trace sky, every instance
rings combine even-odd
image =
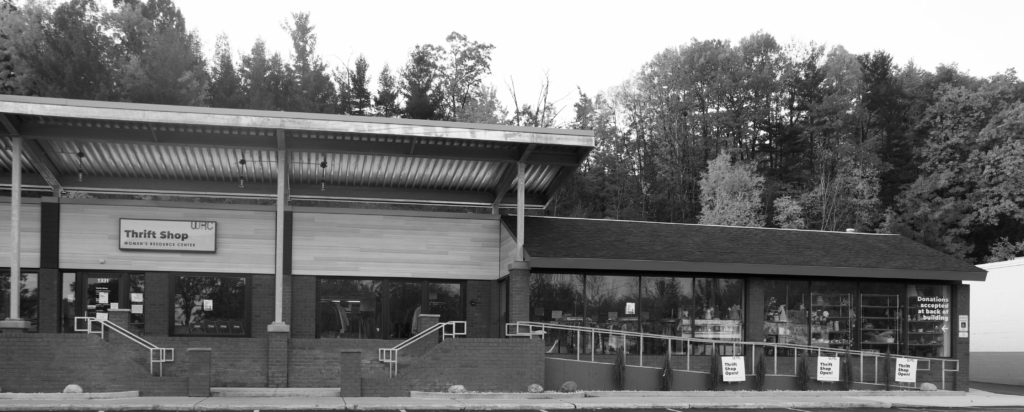
[[[257,37],[265,40],[269,49],[290,57],[291,43],[282,27],[294,12],[309,12],[318,38],[317,51],[330,66],[351,65],[361,53],[370,64],[372,90],[376,90],[376,77],[385,63],[395,71],[404,64],[415,44],[444,44],[447,34],[456,31],[475,41],[493,44],[491,84],[507,107],[511,105],[511,88],[515,89],[520,103],[536,104],[545,75],[551,80],[550,98],[562,112],[560,119],[571,117],[572,105],[577,99],[577,88],[592,97],[626,81],[658,52],[696,40],[723,39],[734,43],[759,30],[773,35],[780,44],[816,42],[829,48],[840,45],[855,54],[885,49],[901,67],[912,60],[917,66],[933,71],[938,65],[955,63],[961,70],[978,77],[987,77],[1011,68],[1024,69],[1024,56],[1020,43],[1024,38],[1024,2],[1009,0],[951,1],[947,0],[773,1],[669,1],[635,0],[623,1],[527,0],[505,1],[387,0],[379,1],[247,0],[176,0],[190,28],[201,36],[207,57],[212,55],[217,35],[226,33],[237,56],[248,51]]]

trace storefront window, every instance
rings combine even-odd
[[[38,275],[35,273],[22,271],[20,277],[20,311],[19,316],[21,320],[30,322],[30,326],[29,331],[38,331],[38,308],[39,303],[38,282]],[[10,318],[10,271],[0,272],[0,320],[6,319]]]
[[[461,320],[465,318],[463,308],[461,284],[448,282],[427,282],[427,311],[424,313],[440,315],[439,322],[445,322],[455,320]]]
[[[639,299],[639,278],[635,276],[606,276],[588,275],[585,279],[586,316],[588,321],[588,325],[603,329],[633,331],[639,331],[639,319],[637,311],[637,306]],[[638,342],[631,340],[624,339],[620,336],[603,336],[596,349],[603,353],[614,352],[625,348],[628,353],[635,353]]]
[[[381,293],[381,280],[334,278],[319,278],[318,286],[317,336],[324,338],[362,338],[377,339],[382,338],[381,332],[384,324],[382,314],[383,303]]]
[[[243,336],[247,335],[249,330],[247,287],[247,278],[240,276],[176,276],[174,282],[174,300],[172,335]]]
[[[692,337],[692,312],[694,303],[693,278],[655,277],[641,277],[641,300],[640,309],[641,327],[644,332],[665,335],[687,337]],[[655,345],[645,345],[645,349],[651,354],[661,354],[666,349]],[[675,344],[672,352],[681,354],[685,352],[685,346],[680,342]]]
[[[909,348],[908,354],[912,356],[933,357],[951,357],[950,321],[951,313],[951,288],[947,285],[932,285],[910,284],[907,290],[909,318],[907,339]]]
[[[807,345],[809,341],[808,320],[809,294],[809,281],[775,281],[769,280],[765,287],[764,325],[763,329],[765,341],[786,344]]]
[[[886,283],[861,283],[860,294],[860,331],[858,340],[861,349],[880,352],[899,353],[903,340],[902,334],[903,308],[904,295],[907,288],[904,284]]]
[[[556,323],[566,325],[580,326],[584,325],[584,275],[567,274],[533,273],[530,278],[530,311],[529,320],[535,322]],[[583,342],[577,342],[577,334],[563,331],[556,331],[545,335],[545,342],[549,352],[556,353],[574,353],[581,349],[589,352],[591,345],[589,338],[585,337]]]
[[[439,322],[463,320],[465,316],[463,300],[464,284],[460,282],[427,281],[419,280],[361,279],[330,277],[318,278],[316,331],[318,338],[392,339],[405,339],[418,333],[420,315],[437,314]]]
[[[530,321],[582,325],[584,320],[583,295],[583,275],[565,274],[547,274],[533,273],[530,280]]]
[[[843,349],[851,349],[852,337],[852,328],[857,318],[854,306],[856,293],[856,284],[852,282],[817,281],[811,282],[809,304],[810,335],[811,345],[828,348]]]
[[[65,272],[61,274],[61,331],[65,333],[73,333],[75,326],[74,319],[77,315],[76,303],[77,299],[76,284],[77,277],[76,273]]]
[[[738,279],[696,278],[694,287],[696,311],[693,328],[695,338],[731,341],[738,341],[742,339],[743,321],[743,281]],[[695,350],[697,354],[710,354],[708,345],[696,345]],[[723,354],[732,354],[732,348],[720,346]]]

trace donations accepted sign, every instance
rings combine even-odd
[[[124,250],[144,250],[190,252],[216,252],[216,235],[217,223],[212,221],[183,221],[161,220],[120,219],[119,236],[119,249]]]

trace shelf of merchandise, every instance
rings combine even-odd
[[[861,349],[884,351],[892,353],[899,353],[898,349],[901,342],[900,299],[899,295],[893,294],[861,294],[860,308],[861,312],[859,335],[859,341]]]
[[[824,293],[811,293],[810,318],[810,335],[811,345],[837,349],[849,349],[851,345],[851,329],[852,323],[851,300],[851,294],[841,293],[828,294]]]

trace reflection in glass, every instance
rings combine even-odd
[[[28,331],[34,332],[38,331],[38,311],[39,307],[38,274],[26,272],[22,271],[20,277],[20,285],[21,289],[19,294],[20,302],[19,319],[30,322],[30,327]],[[0,320],[8,319],[10,314],[10,272],[0,272]]]
[[[730,341],[738,341],[742,339],[743,312],[743,280],[735,279],[707,278],[695,278],[695,293],[696,317],[694,321],[694,338]],[[709,354],[710,345],[695,345],[695,354]],[[733,354],[733,347],[719,345],[722,354]]]
[[[248,330],[246,288],[247,282],[245,277],[227,276],[176,276],[174,294],[174,310],[173,335],[217,335],[221,336],[246,335]]]
[[[464,319],[461,289],[461,283],[441,282],[427,282],[427,310],[425,313],[440,315],[439,322],[444,322]]]
[[[367,338],[378,339],[382,337],[381,333],[384,322],[382,318],[381,281],[377,280],[334,278],[319,278],[318,283],[317,324],[317,337],[326,338]]]
[[[692,313],[694,302],[692,278],[659,277],[641,277],[641,326],[643,331],[649,333],[686,337],[692,337]],[[657,342],[651,345],[645,345],[645,353],[656,354],[663,354],[666,349]],[[675,342],[672,353],[685,354],[687,346],[682,342]]]
[[[792,344],[805,345],[809,344],[808,319],[808,296],[809,282],[803,281],[768,280],[765,286],[765,300],[764,313],[765,319],[763,331],[765,341],[786,344]]]
[[[74,332],[74,319],[76,315],[76,282],[77,274],[65,272],[61,274],[61,332],[68,333]]]
[[[579,326],[584,326],[584,302],[583,297],[584,275],[564,274],[533,273],[530,277],[530,321]],[[561,331],[545,334],[545,341],[549,352],[560,353],[575,353],[580,347],[586,348],[589,352],[590,344],[585,337],[585,342],[577,342],[577,334]]]
[[[610,276],[588,275],[585,280],[586,314],[587,326],[613,330],[638,331],[639,327],[638,322],[637,304],[639,300],[639,278],[635,276]],[[628,353],[635,353],[637,342],[625,339],[621,336],[609,336],[605,335],[601,341],[596,343],[595,351],[599,350],[603,353],[616,352],[625,348]]]
[[[857,289],[854,282],[816,281],[811,283],[809,301],[809,309],[810,339],[811,345],[829,348],[844,349],[850,348],[852,341],[852,327],[857,317],[853,306],[855,293]]]
[[[389,318],[391,326],[389,338],[396,339],[406,339],[419,332],[416,321],[423,312],[422,304],[423,282],[390,280],[388,302]]]

